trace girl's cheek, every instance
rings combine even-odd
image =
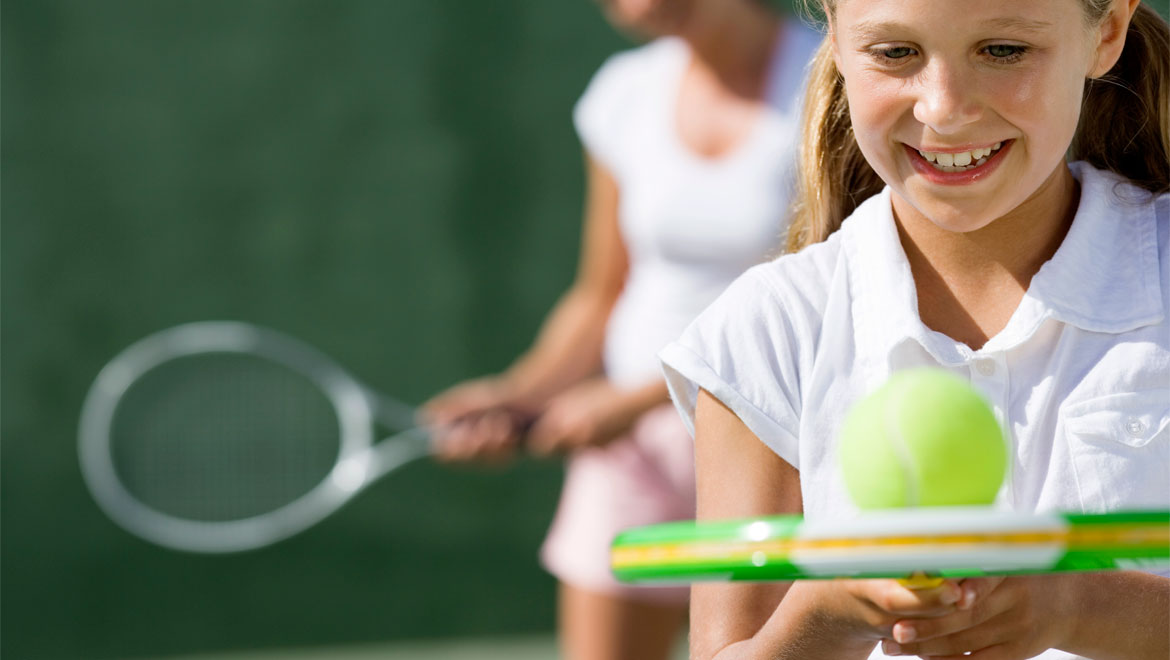
[[[893,125],[897,121],[900,106],[908,105],[907,82],[901,79],[867,73],[858,73],[846,77],[846,90],[855,126],[861,124],[872,126]]]

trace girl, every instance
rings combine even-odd
[[[519,435],[516,417],[535,418],[524,444],[532,452],[568,454],[569,464],[558,512],[542,552],[543,563],[560,581],[559,633],[564,655],[575,660],[665,659],[685,620],[687,588],[644,590],[617,584],[608,571],[608,543],[620,528],[694,516],[693,443],[670,405],[655,354],[744,269],[762,261],[779,246],[790,204],[798,128],[797,116],[804,71],[820,36],[796,21],[785,22],[756,0],[613,0],[603,4],[613,24],[659,39],[610,59],[595,76],[576,108],[574,121],[587,153],[589,181],[583,247],[577,279],[549,316],[534,345],[503,374],[461,384],[435,398],[424,408],[433,422],[450,428],[436,439],[439,455],[451,460],[500,457],[512,451]]]
[[[695,435],[699,519],[801,512],[811,520],[854,515],[836,468],[835,435],[845,410],[898,369],[935,364],[968,378],[991,400],[1012,441],[1012,466],[997,506],[1013,509],[1091,511],[1170,507],[1170,203],[1167,154],[1167,25],[1135,0],[900,0],[841,0],[825,3],[828,33],[810,73],[800,211],[789,234],[797,253],[749,270],[662,353],[672,394]],[[1146,572],[952,580],[933,590],[911,591],[890,580],[697,585],[692,593],[692,658],[843,658],[913,655],[935,658],[1165,658],[1170,656],[1170,579]]]

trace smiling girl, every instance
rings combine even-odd
[[[1166,22],[1135,0],[901,0],[840,0],[824,4],[828,35],[813,65],[806,109],[801,201],[788,238],[793,254],[747,271],[662,354],[673,398],[695,436],[699,519],[799,513],[813,520],[855,515],[836,468],[836,434],[845,410],[896,371],[928,364],[968,378],[992,403],[1011,440],[1011,468],[995,506],[1024,511],[1098,511],[1170,507],[1170,199],[1167,92],[1170,63]],[[934,658],[1167,658],[1170,652],[1170,580],[1158,574],[1129,572],[951,580],[936,589],[914,591],[890,580],[698,585],[692,591],[692,657],[834,659],[916,655]]]

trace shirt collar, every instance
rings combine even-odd
[[[1034,276],[1026,296],[1042,303],[1060,320],[1085,330],[1109,333],[1119,333],[1161,321],[1164,315],[1158,251],[1154,196],[1113,173],[1096,169],[1084,161],[1069,164],[1073,175],[1081,184],[1080,202],[1070,230],[1055,255]]]
[[[843,244],[847,254],[856,320],[857,341],[865,354],[891,358],[897,348],[908,340],[920,344],[940,365],[955,366],[968,363],[976,354],[1007,350],[1027,340],[1048,317],[1093,332],[1119,333],[1161,321],[1164,315],[1154,205],[1150,194],[1112,173],[1100,171],[1083,162],[1069,164],[1073,175],[1081,184],[1081,196],[1072,226],[1054,257],[1041,267],[1007,326],[978,351],[924,326],[919,316],[913,278],[894,223],[889,187],[862,203],[846,223]]]

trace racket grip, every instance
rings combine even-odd
[[[946,578],[930,575],[924,572],[919,571],[912,573],[909,577],[898,579],[899,583],[908,588],[914,590],[923,590],[935,588],[943,584]]]

